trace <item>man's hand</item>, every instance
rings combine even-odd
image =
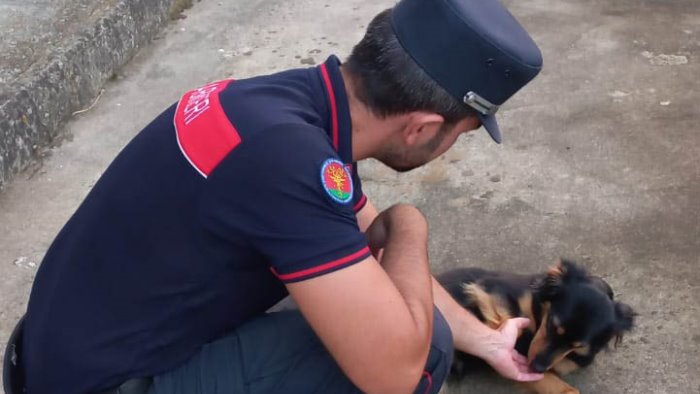
[[[417,234],[419,242],[426,242],[428,229],[427,221],[421,212],[413,206],[405,204],[397,204],[377,215],[367,229],[365,234],[368,241],[368,245],[374,257],[377,258],[381,250],[385,248],[390,239],[399,237],[404,238],[411,233]]]
[[[378,215],[371,223],[365,231],[365,235],[367,239],[370,250],[373,256],[378,259],[380,252],[386,245],[389,223],[388,225],[387,211],[382,212],[384,213]]]
[[[516,318],[507,320],[484,344],[481,357],[501,375],[507,378],[518,381],[533,381],[541,379],[544,375],[536,373],[532,373],[529,368],[527,358],[516,351],[514,347],[520,330],[528,327],[529,319],[525,318]]]

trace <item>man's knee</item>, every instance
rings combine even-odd
[[[421,394],[428,393],[437,393],[445,381],[449,372],[454,352],[452,331],[444,317],[438,309],[434,308],[433,332],[430,352],[429,354],[424,373],[416,392]]]

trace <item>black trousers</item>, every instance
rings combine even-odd
[[[360,392],[343,373],[299,312],[293,310],[266,314],[247,323],[228,336],[204,346],[198,354],[182,366],[155,377],[148,394],[219,394],[242,393],[252,394],[275,393],[356,393]],[[437,393],[447,377],[453,356],[453,343],[452,334],[442,314],[435,307],[432,342],[429,355],[422,378],[415,392],[420,394]]]

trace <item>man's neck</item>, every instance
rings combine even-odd
[[[387,141],[396,130],[400,130],[404,122],[403,117],[399,116],[392,116],[385,118],[378,117],[363,103],[356,96],[352,78],[346,70],[341,66],[340,70],[345,86],[351,118],[352,128],[352,156],[353,161],[359,161],[368,158],[374,157],[375,155]]]

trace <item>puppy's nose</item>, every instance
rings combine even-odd
[[[535,359],[530,365],[530,367],[533,372],[540,373],[544,373],[547,369],[548,366],[542,362],[542,360]]]

